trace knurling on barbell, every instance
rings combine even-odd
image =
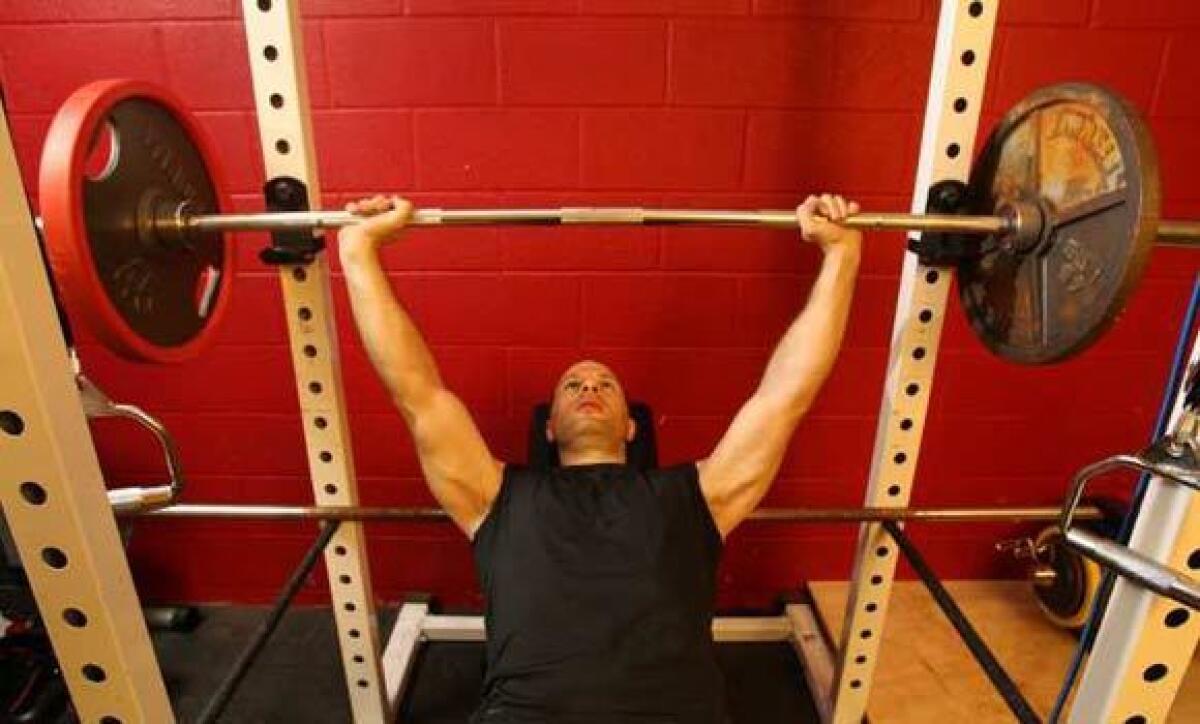
[[[969,251],[957,258],[961,302],[972,330],[990,351],[1013,363],[1042,364],[1064,360],[1093,344],[1120,314],[1143,272],[1156,231],[1177,235],[1196,224],[1159,221],[1159,178],[1153,141],[1138,112],[1117,94],[1095,85],[1075,83],[1039,89],[1010,110],[992,132],[972,172],[963,215],[860,214],[847,221],[860,228],[902,228],[972,235]],[[124,357],[151,362],[174,362],[194,357],[209,345],[229,304],[232,248],[225,232],[235,229],[332,228],[354,222],[346,212],[229,214],[212,148],[197,122],[169,92],[145,83],[112,79],[88,85],[71,96],[56,115],[46,139],[39,182],[43,223],[51,264],[60,281],[69,311],[89,325],[100,339]],[[469,224],[737,224],[794,229],[795,212],[644,209],[640,208],[568,209],[419,209],[413,222],[424,227]]]

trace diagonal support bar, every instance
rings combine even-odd
[[[882,524],[913,569],[918,575],[937,604],[957,632],[968,649],[1019,722],[1023,724],[1040,724],[1041,720],[1012,678],[1008,674],[915,545],[910,540],[897,522],[888,521]]]

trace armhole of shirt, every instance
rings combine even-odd
[[[494,520],[500,516],[504,507],[506,507],[511,486],[510,481],[511,476],[515,475],[521,466],[506,462],[502,475],[500,487],[483,519],[478,526],[470,540],[471,546],[473,550],[481,538],[495,526]]]
[[[695,461],[678,466],[685,471],[686,481],[686,486],[707,538],[707,542],[715,557],[719,556],[724,546],[724,542],[707,501],[704,496],[700,485],[698,468]]]

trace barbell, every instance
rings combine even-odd
[[[1115,321],[1139,281],[1155,239],[1193,245],[1200,236],[1200,221],[1161,221],[1157,157],[1149,131],[1135,108],[1115,93],[1095,85],[1072,83],[1039,89],[1010,109],[990,135],[957,202],[944,214],[859,213],[844,222],[854,228],[916,231],[946,244],[938,262],[958,268],[960,299],[972,330],[992,353],[1017,363],[1042,364],[1063,360],[1087,348]],[[110,80],[89,84],[70,96],[52,121],[43,152],[39,182],[43,228],[49,257],[70,311],[116,352],[138,361],[171,362],[193,357],[207,346],[229,305],[228,273],[234,252],[229,232],[241,230],[303,231],[341,227],[357,219],[343,211],[278,211],[271,213],[228,213],[216,156],[197,122],[168,91],[138,81]],[[795,229],[798,225],[794,210],[602,208],[417,209],[411,224],[421,227],[476,225],[716,225]],[[962,151],[954,143],[943,151],[952,158]],[[276,149],[287,153],[289,142],[281,138]]]

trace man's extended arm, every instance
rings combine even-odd
[[[856,211],[856,204],[847,204],[839,197],[810,197],[797,211],[804,238],[820,245],[825,257],[806,305],[778,343],[756,391],[737,414],[729,429],[708,458],[698,463],[702,490],[722,537],[727,534],[751,513],[765,494],[780,465],[794,429],[811,404],[830,373],[837,356],[847,322],[861,251],[861,233],[837,226],[835,222]]]
[[[379,260],[379,249],[398,234],[412,213],[408,202],[377,198],[348,206],[348,210],[368,217],[358,224],[343,228],[339,235],[339,255],[345,275],[353,315],[366,352],[411,431],[421,465],[432,492],[460,528],[471,538],[499,489],[503,464],[493,458],[464,404],[444,386],[431,353],[413,321],[396,298]]]

